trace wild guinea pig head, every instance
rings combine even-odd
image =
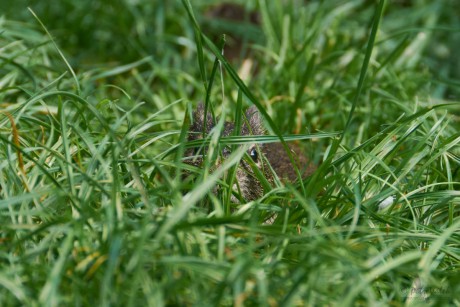
[[[264,157],[263,150],[263,144],[251,144],[247,152],[253,163],[249,163],[244,159],[241,160],[236,170],[235,183],[232,188],[236,195],[241,195],[247,201],[255,200],[268,192],[263,186],[258,178],[261,173],[269,183],[273,183],[273,177],[269,166]],[[204,104],[199,104],[193,115],[193,122],[190,127],[188,140],[191,141],[203,138],[203,130],[205,136],[209,134],[216,124],[209,111],[205,115]],[[265,130],[258,110],[253,106],[246,110],[244,117],[241,121],[240,135],[244,136],[265,134]],[[186,163],[199,167],[203,162],[203,153],[206,153],[206,148],[200,147],[190,148],[186,153]],[[222,137],[231,136],[235,134],[235,124],[232,122],[225,122],[222,133]],[[232,153],[229,146],[223,146],[221,156],[224,160]],[[260,171],[259,176],[257,176],[250,164],[254,164]],[[237,197],[233,194],[232,201],[239,202]]]

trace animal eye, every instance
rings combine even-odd
[[[193,155],[196,156],[200,154],[201,152],[200,147],[194,147],[193,150]]]
[[[254,148],[250,149],[250,150],[249,154],[253,161],[256,162],[258,161],[258,153],[256,149],[257,148]]]

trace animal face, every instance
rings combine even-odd
[[[240,192],[240,195],[247,201],[255,200],[268,191],[265,191],[260,181],[257,177],[249,163],[243,159],[240,162],[236,171],[236,181],[233,187],[233,192]],[[204,107],[201,103],[193,114],[193,122],[190,128],[188,140],[191,141],[203,138],[203,131],[207,136],[215,126],[215,122],[210,114],[204,114]],[[240,128],[240,135],[244,136],[249,135],[261,135],[266,133],[259,113],[255,107],[250,107],[245,113],[245,119],[242,120],[242,125]],[[264,158],[263,149],[263,145],[257,144],[252,144],[248,150],[248,155],[270,184],[273,182],[273,177],[269,167]],[[203,161],[203,156],[206,152],[206,148],[192,148],[186,152],[186,163],[200,167]],[[234,123],[226,122],[222,134],[223,137],[234,135],[235,127]],[[222,158],[225,159],[231,154],[229,146],[222,149]],[[233,194],[232,201],[237,202],[239,201]]]

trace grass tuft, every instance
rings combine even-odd
[[[231,21],[209,16],[218,1],[113,1],[109,4],[90,0],[33,3],[20,0],[0,5],[0,135],[0,300],[1,306],[26,305],[150,305],[299,306],[312,305],[458,305],[460,257],[460,171],[459,78],[455,52],[460,47],[458,12],[449,0],[428,4],[424,1],[371,2],[367,1],[236,1],[249,11],[257,11],[258,23],[232,25]],[[236,168],[251,143],[281,142],[297,142],[318,169],[302,182],[282,184],[278,180],[272,190],[260,199],[235,205],[231,200]],[[254,104],[261,111],[270,135],[220,137],[226,121],[243,122],[242,111]],[[191,115],[198,102],[204,102],[210,111],[222,118],[205,140],[186,142]],[[198,145],[209,146],[202,169],[183,163],[184,151]],[[240,56],[231,58],[226,51],[238,42],[234,34],[242,35]],[[224,145],[234,149],[225,161],[215,164]],[[262,172],[255,172],[261,182],[267,183]]]

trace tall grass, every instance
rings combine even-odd
[[[221,55],[219,42],[210,40],[213,29],[201,27],[208,1],[114,3],[108,7],[99,2],[61,2],[52,10],[44,1],[31,7],[37,18],[18,0],[0,20],[0,301],[2,306],[25,305],[237,305],[303,306],[308,305],[455,305],[460,303],[459,263],[460,137],[457,76],[451,63],[459,29],[447,2],[378,3],[361,1],[285,2],[248,1],[245,6],[260,11],[263,38],[251,47],[257,66],[246,81],[240,80],[238,61],[231,62]],[[319,166],[313,175],[299,184],[278,184],[258,201],[234,205],[230,201],[232,169],[244,158],[244,143],[274,141],[280,139],[301,141],[309,158]],[[223,119],[240,121],[241,109],[254,103],[261,111],[271,136],[220,138],[219,128],[208,139],[216,159],[221,145],[243,145],[216,169],[210,154],[202,171],[182,162],[190,113],[199,100],[208,102]],[[74,23],[83,16],[88,16],[81,32]],[[70,7],[69,19],[52,17]],[[262,223],[276,213],[274,224]],[[104,27],[89,32],[101,21]],[[182,177],[184,170],[197,176]]]

